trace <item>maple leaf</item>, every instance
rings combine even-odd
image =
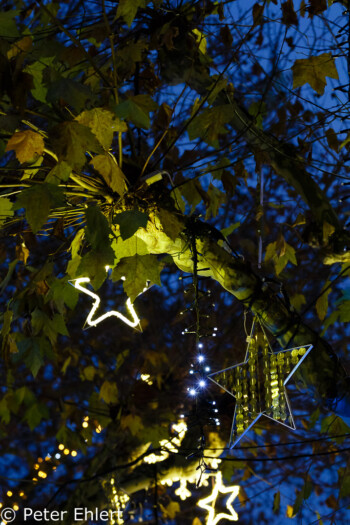
[[[121,260],[113,271],[112,280],[115,281],[124,277],[123,284],[124,289],[132,303],[140,293],[144,290],[146,282],[150,281],[155,284],[161,285],[160,276],[160,270],[161,268],[156,256],[152,255],[144,255],[142,256],[136,255],[132,257],[126,257]]]
[[[120,0],[117,10],[116,16],[117,18],[122,17],[125,21],[129,27],[133,21],[139,8],[142,7],[142,8],[146,7],[146,0]]]
[[[219,135],[228,133],[225,126],[232,118],[233,115],[231,106],[228,104],[217,106],[210,108],[205,108],[200,114],[196,115],[192,121],[189,124],[187,129],[190,140],[197,138],[201,138],[208,144],[218,148],[219,144],[218,139]]]
[[[157,109],[158,105],[149,95],[145,94],[139,94],[141,95],[136,95],[121,103],[115,108],[116,113],[120,118],[124,118],[132,122],[135,126],[140,128],[149,129],[150,125],[150,118],[149,113]]]
[[[300,87],[307,83],[319,94],[323,94],[326,84],[326,77],[337,79],[339,78],[334,59],[330,53],[324,53],[317,56],[312,56],[306,59],[297,59],[292,67],[293,75],[293,88]]]
[[[111,145],[114,132],[124,132],[128,130],[126,124],[110,111],[103,108],[94,108],[94,109],[83,111],[76,119],[79,123],[89,127],[102,145],[107,151]]]
[[[29,162],[36,159],[36,157],[41,155],[44,151],[44,139],[40,134],[30,130],[24,130],[26,131],[15,132],[13,136],[9,140],[6,147],[5,152],[9,151],[14,150],[17,158],[20,163]]]
[[[96,155],[91,161],[90,164],[92,164],[96,171],[101,174],[106,183],[112,190],[122,196],[125,192],[127,188],[125,176],[123,172],[116,161],[111,155],[107,154]]]
[[[102,153],[103,149],[96,137],[92,132],[90,128],[77,122],[68,121],[57,125],[51,130],[52,146],[55,152],[57,153],[59,160],[65,160],[68,164],[74,168],[79,169],[85,164],[87,151],[91,151],[97,153]]]
[[[65,201],[64,195],[61,189],[51,184],[43,183],[23,190],[19,195],[13,209],[17,210],[25,207],[27,220],[32,229],[33,233],[36,233],[44,224],[48,218],[50,210],[54,208],[62,205]]]
[[[14,213],[12,209],[12,202],[8,199],[4,197],[0,198],[0,225],[5,222],[5,220],[9,217],[13,216]]]

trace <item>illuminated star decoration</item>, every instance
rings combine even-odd
[[[74,283],[75,288],[84,293],[92,297],[95,301],[92,306],[91,310],[88,315],[86,319],[85,324],[91,326],[95,326],[106,319],[110,317],[115,316],[116,317],[129,326],[133,328],[137,328],[142,331],[140,324],[140,320],[129,297],[126,302],[126,307],[131,316],[132,320],[131,320],[119,312],[114,310],[109,311],[102,315],[94,319],[94,316],[99,307],[101,300],[99,296],[95,293],[81,285],[83,283],[89,283],[90,279],[87,277],[83,277],[75,280]],[[145,291],[150,287],[146,286],[143,291]]]
[[[222,474],[219,470],[215,477],[215,484],[212,493],[207,497],[198,501],[197,505],[202,508],[208,511],[206,525],[216,525],[220,520],[224,519],[228,521],[238,521],[238,516],[233,507],[232,503],[237,496],[239,492],[239,486],[235,485],[226,487],[223,483],[222,478]],[[231,513],[222,513],[216,514],[215,506],[217,498],[219,493],[226,494],[231,494],[227,500],[226,505],[226,509]]]
[[[249,430],[263,415],[295,431],[295,426],[290,404],[285,386],[311,350],[313,346],[309,345],[283,350],[276,353],[272,351],[268,340],[262,327],[259,322],[261,329],[254,332],[254,323],[250,335],[247,339],[249,343],[244,362],[209,375],[208,378],[236,398],[236,403],[229,446],[234,447]]]

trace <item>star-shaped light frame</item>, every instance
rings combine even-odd
[[[95,300],[87,317],[84,326],[87,324],[90,327],[95,326],[106,319],[110,317],[115,316],[123,322],[132,328],[136,328],[142,332],[142,330],[139,318],[129,297],[126,302],[126,307],[131,316],[131,320],[119,312],[115,310],[111,310],[94,319],[94,316],[99,307],[101,300],[99,296],[95,293],[87,288],[80,285],[83,283],[89,283],[90,279],[87,277],[82,277],[70,282],[75,286],[75,288],[91,297]],[[150,288],[150,286],[146,285],[142,293]]]
[[[255,332],[255,323],[254,321],[248,342],[249,342],[244,361],[223,370],[211,374],[207,377],[237,399],[236,403],[230,439],[230,446],[234,447],[259,419],[263,415],[292,430],[296,429],[290,403],[286,389],[286,385],[297,369],[307,356],[313,347],[311,344],[287,349],[277,352],[273,352],[263,327],[259,321],[260,333],[260,340]],[[263,343],[263,360],[259,354],[259,349]],[[260,380],[262,371],[265,375],[263,386]],[[261,370],[262,360],[264,368]]]
[[[215,484],[212,493],[207,497],[198,501],[196,505],[208,511],[206,525],[216,525],[223,519],[230,521],[238,521],[238,515],[233,508],[232,503],[239,493],[240,487],[236,485],[226,487],[223,483],[222,478],[222,474],[219,470],[215,476]],[[224,494],[230,494],[230,495],[226,503],[226,507],[230,514],[226,513],[222,513],[216,514],[215,505],[219,493]]]

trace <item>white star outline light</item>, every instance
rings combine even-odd
[[[240,488],[238,485],[228,486],[226,487],[223,483],[222,478],[222,474],[219,470],[215,477],[215,484],[212,492],[209,496],[198,501],[197,505],[202,508],[208,511],[206,525],[216,525],[223,519],[230,521],[238,521],[238,515],[231,504],[238,495]],[[230,514],[226,513],[222,513],[216,514],[215,507],[216,501],[219,493],[224,494],[230,494],[230,495],[226,503],[226,507]]]
[[[100,297],[96,293],[81,285],[84,283],[89,283],[90,279],[87,277],[82,277],[74,280],[72,283],[76,289],[90,296],[95,300],[87,317],[85,323],[91,327],[96,325],[108,318],[114,316],[132,328],[138,328],[139,331],[142,331],[139,318],[132,303],[129,297],[126,302],[126,307],[131,316],[132,320],[131,320],[119,312],[115,310],[111,310],[94,319],[94,316],[100,305],[101,301]],[[151,286],[147,285],[139,295],[144,292],[148,290]]]

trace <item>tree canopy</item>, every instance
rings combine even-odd
[[[24,508],[63,511],[61,523],[72,523],[73,509],[121,511],[110,523],[170,523],[213,525],[238,519],[242,523],[286,523],[295,518],[306,524],[345,523],[350,497],[349,447],[350,425],[349,337],[350,305],[349,158],[350,134],[347,122],[350,102],[349,61],[350,7],[347,1],[147,0],[94,1],[4,0],[0,17],[0,173],[1,371],[0,426],[2,450],[0,504],[21,514]],[[243,362],[254,318],[275,350],[314,346],[287,385],[297,429],[294,434],[264,416],[233,449],[229,448],[230,429],[237,400],[205,376]],[[104,516],[81,515],[76,522],[104,523]]]

